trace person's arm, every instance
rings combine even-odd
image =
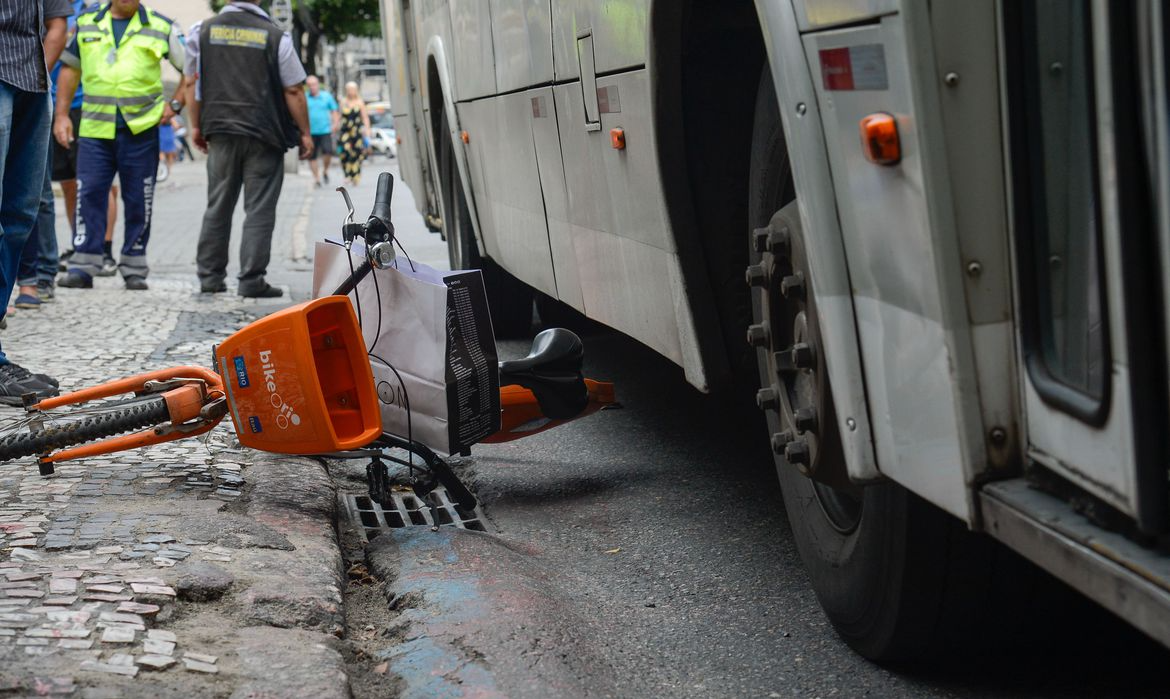
[[[81,75],[79,70],[69,65],[63,64],[58,76],[53,133],[58,143],[67,149],[74,139],[72,120],[70,119],[69,112]]]
[[[167,57],[173,67],[181,73],[185,72],[185,51],[177,24],[172,23],[168,41],[168,48]],[[167,100],[164,104],[164,110],[159,124],[169,124],[176,113],[170,104],[171,100]],[[185,102],[185,79],[181,78],[172,97],[173,100],[178,100],[181,104]]]
[[[45,32],[42,42],[46,60],[46,65],[52,67],[57,63],[65,46],[67,31],[67,19],[63,17],[45,18]]]
[[[370,121],[366,105],[363,102],[360,108],[360,112],[363,125],[363,135],[367,140],[370,135]]]
[[[188,34],[185,49],[185,56],[183,72],[184,100],[188,115],[187,122],[191,142],[203,153],[207,153],[207,143],[201,132],[200,125],[200,107],[198,86],[199,76],[199,57],[201,21],[193,24]]]
[[[306,96],[302,84],[284,87],[284,95],[286,106],[300,133],[299,155],[300,159],[305,160],[311,158],[313,151],[313,143],[310,131]]]
[[[200,124],[200,113],[201,103],[197,98],[196,91],[197,75],[191,75],[186,77],[184,81],[186,88],[186,102],[188,113],[188,131],[191,137],[191,141],[203,154],[208,152],[207,142],[201,131]]]

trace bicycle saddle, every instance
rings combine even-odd
[[[553,328],[541,332],[535,337],[529,354],[525,358],[499,362],[500,386],[518,385],[533,392],[545,417],[552,419],[567,419],[577,416],[586,408],[589,398],[582,371],[584,353],[582,340],[574,333],[564,328]]]

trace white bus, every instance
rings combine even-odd
[[[453,266],[484,268],[498,331],[526,331],[535,297],[546,314],[562,303],[637,339],[679,365],[695,388],[708,392],[750,379],[757,384],[794,533],[817,596],[836,629],[858,652],[875,659],[909,658],[925,651],[991,587],[1012,592],[1008,546],[1166,645],[1170,643],[1170,358],[1165,337],[1170,318],[1170,153],[1167,10],[1156,0],[1033,0],[1029,2],[931,0],[381,0],[401,172],[429,223],[446,237]]]

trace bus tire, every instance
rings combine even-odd
[[[843,453],[822,353],[816,348],[812,373],[823,372],[823,379],[810,382],[818,392],[820,422],[812,442],[813,456],[833,463],[790,464],[784,456],[785,437],[811,441],[793,427],[784,407],[767,409],[768,426],[781,453],[774,457],[792,533],[812,586],[825,613],[840,637],[861,655],[880,662],[921,658],[948,647],[949,639],[965,637],[963,629],[978,623],[977,604],[988,597],[997,557],[1011,553],[988,538],[968,532],[962,522],[891,481],[856,487],[839,474],[831,487],[798,471],[845,474]],[[764,257],[752,244],[753,231],[773,225],[773,216],[796,198],[771,71],[765,66],[758,88],[752,137],[752,161],[749,179],[749,245],[753,265]],[[753,291],[754,323],[770,318],[769,342],[792,343],[793,337],[781,338],[777,320],[789,317],[764,304],[791,304],[773,286]],[[789,390],[776,382],[776,367],[767,363],[773,352],[785,348],[769,346],[757,354],[763,387]],[[803,240],[793,241],[784,258],[794,264],[803,254]],[[811,330],[820,344],[814,301],[808,300]],[[798,270],[808,276],[807,264]]]

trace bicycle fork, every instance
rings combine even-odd
[[[193,366],[180,366],[139,374],[33,403],[26,399],[26,411],[34,414],[30,428],[37,431],[39,423],[35,418],[35,413],[131,393],[137,396],[160,395],[166,402],[169,421],[132,434],[116,436],[80,446],[39,455],[37,460],[41,475],[53,474],[55,463],[152,445],[203,434],[214,428],[229,411],[221,377],[209,369]]]

